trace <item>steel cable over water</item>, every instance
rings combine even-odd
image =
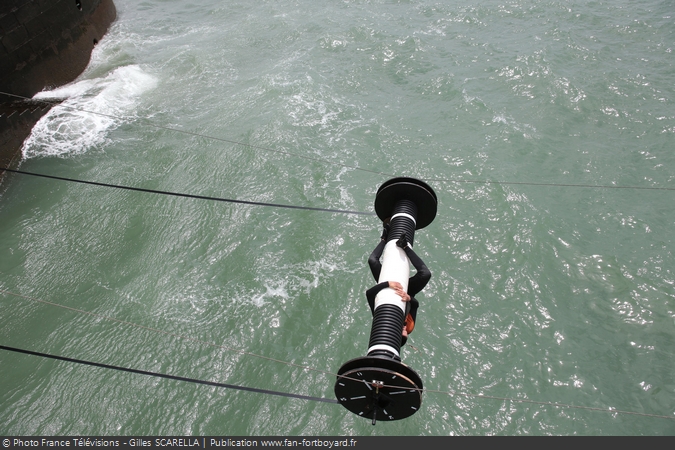
[[[328,403],[338,404],[337,400],[320,397],[316,397],[257,388],[253,388],[152,372],[77,359],[1,345],[0,349],[20,353],[74,363],[127,372],[213,386],[260,393]],[[1,289],[0,293],[61,308],[80,313],[120,323],[209,346],[271,361],[294,367],[317,372],[334,377],[338,377],[336,373],[263,356],[237,349],[230,348],[198,339],[145,326],[99,314],[70,307]],[[487,400],[507,401],[518,403],[574,409],[613,414],[629,415],[670,420],[675,421],[675,416],[669,416],[608,408],[591,407],[552,402],[539,401],[533,400],[449,391],[426,389],[419,389],[420,392]],[[383,385],[387,387],[399,387],[397,386]],[[344,376],[342,378],[353,379]]]
[[[44,174],[35,173],[0,167],[0,171],[4,171],[17,174],[51,179],[69,182],[96,186],[163,195],[205,200],[243,204],[248,205],[305,210],[358,215],[375,215],[371,212],[367,212],[346,210],[303,206],[271,203],[250,201],[198,195],[164,191],[128,186],[89,181]]]
[[[157,124],[146,118],[141,118],[147,126],[155,128],[202,138],[251,148],[284,155],[335,166],[383,176],[390,178],[398,177],[399,175],[373,170],[357,166],[349,165],[332,161],[271,148],[203,134]],[[661,187],[618,185],[602,185],[567,183],[555,183],[512,181],[482,180],[475,180],[448,178],[427,178],[417,177],[426,182],[456,183],[473,184],[549,187],[608,189],[648,190],[655,191],[675,191],[675,187]],[[88,113],[119,120],[124,119],[114,115],[83,109],[61,104],[60,101],[51,101],[40,99],[34,99],[6,92],[0,91],[0,95],[3,95],[31,102],[39,102],[54,106],[58,105],[69,110]]]
[[[170,131],[215,141],[244,146],[249,148],[261,150],[299,158],[345,168],[357,170],[379,175],[388,176],[392,176],[383,172],[371,170],[355,166],[334,162],[319,158],[308,156],[271,148],[213,136],[203,134],[157,124],[145,118],[141,119],[149,126],[158,129]],[[40,99],[34,99],[5,92],[0,91],[0,95],[4,95],[32,102],[39,102],[53,106],[60,106],[71,111],[84,112],[89,114],[93,114],[118,120],[125,120],[118,116],[74,107],[61,104],[60,101],[51,101]]]
[[[95,362],[34,351],[1,345],[0,349],[13,352],[79,364],[143,375],[169,379],[186,382],[211,386],[252,392],[300,399],[314,401],[330,403],[338,403],[337,400],[323,397],[316,397],[257,388],[248,387],[185,377],[160,373]]]

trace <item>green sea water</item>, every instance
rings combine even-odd
[[[417,327],[403,353],[403,361],[419,373],[427,389],[419,412],[405,420],[372,425],[338,405],[192,384],[0,351],[0,435],[675,435],[675,69],[675,5],[670,1],[481,1],[227,1],[115,0],[119,17],[94,51],[90,66],[76,82],[39,96],[63,99],[36,127],[24,146],[20,170],[90,181],[257,202],[372,212],[376,189],[392,175],[425,179],[437,192],[439,205],[436,221],[415,235],[415,247],[434,275],[420,297]],[[0,188],[0,344],[107,364],[281,392],[332,398],[337,368],[366,352],[372,318],[363,293],[373,284],[366,261],[382,232],[377,216],[234,204],[126,191],[6,173]],[[486,398],[477,395],[597,408],[601,411]],[[665,418],[612,413],[611,409],[669,417]]]

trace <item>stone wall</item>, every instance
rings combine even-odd
[[[37,92],[69,83],[79,76],[89,63],[91,52],[116,17],[116,11],[113,0],[0,0],[0,92],[31,98]],[[17,160],[17,154],[36,121],[49,110],[31,102],[21,102],[17,98],[0,93],[0,164],[6,167]]]
[[[2,0],[0,8],[0,32],[2,36],[0,48],[0,87],[3,91],[30,97],[46,87],[53,87],[65,84],[73,80],[86,68],[94,45],[101,39],[116,16],[116,10],[112,0]]]

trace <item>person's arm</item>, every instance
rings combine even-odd
[[[374,286],[366,291],[366,296],[372,313],[374,313],[374,304],[375,298],[380,291],[384,289],[389,287],[389,282],[385,281]]]
[[[413,323],[413,328],[416,320],[416,314],[419,306],[419,302],[414,298],[412,298],[410,302],[410,310],[408,314],[411,316]]]
[[[379,292],[386,288],[392,288],[395,292],[395,293],[401,297],[403,302],[410,301],[410,297],[403,289],[401,284],[395,281],[385,281],[374,286],[366,291],[366,296],[372,313],[374,310],[374,302],[376,297]]]

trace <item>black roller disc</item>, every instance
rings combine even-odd
[[[433,221],[437,212],[437,197],[433,189],[423,181],[412,178],[402,177],[391,179],[382,184],[378,190],[375,201],[375,210],[379,218],[383,221],[391,216],[398,201],[403,200],[408,200],[412,201],[416,204],[418,211],[416,219],[416,229],[420,229],[425,227]]]
[[[340,368],[335,386],[335,392],[338,402],[353,413],[370,420],[375,416],[378,421],[391,421],[407,418],[419,410],[422,399],[422,382],[418,375],[411,368],[400,362],[388,358],[372,357],[368,356],[354,359],[346,363]]]

